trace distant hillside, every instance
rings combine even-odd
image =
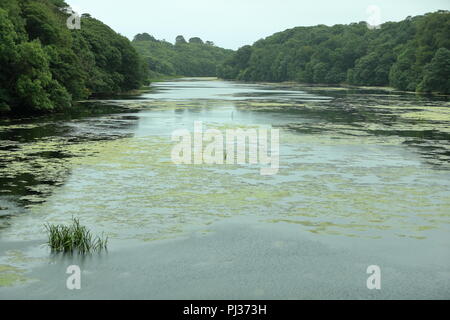
[[[243,46],[218,69],[219,76],[226,79],[236,79],[250,81],[295,81],[307,83],[339,84],[343,83],[374,86],[391,86],[401,90],[428,92],[450,93],[450,11],[439,11],[421,16],[409,17],[403,21],[385,23],[378,29],[369,29],[364,22],[329,27],[324,25],[312,27],[299,27],[277,33],[250,46]]]
[[[225,62],[224,61],[232,56],[233,51],[221,48],[216,46],[210,41],[203,42],[199,37],[191,38],[188,43],[183,36],[177,36],[175,44],[162,40],[158,40],[146,33],[136,35],[132,43],[137,50],[146,60],[150,70],[150,77],[156,78],[162,75],[202,76],[217,76],[217,66]]]

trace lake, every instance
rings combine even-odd
[[[0,299],[121,299],[450,299],[450,104],[447,96],[428,97],[381,88],[321,87],[287,83],[240,83],[207,78],[184,78],[155,84],[149,92],[119,99],[82,102],[79,113],[38,118],[0,121]],[[198,120],[206,130],[255,129],[280,130],[279,170],[275,175],[263,176],[258,164],[174,164],[170,155],[176,143],[171,139],[174,131],[184,129],[192,132]],[[110,239],[108,252],[83,256],[54,255],[46,246],[45,223],[67,223],[76,216],[96,234],[106,234]],[[82,290],[71,291],[66,288],[66,267],[79,264],[82,271]],[[382,290],[368,290],[366,269],[372,265],[380,266],[382,274]]]

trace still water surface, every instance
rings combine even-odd
[[[96,233],[104,232],[111,238],[109,255],[145,244],[150,245],[199,233],[205,235],[217,233],[215,225],[232,221],[238,225],[261,224],[261,230],[284,230],[291,235],[291,241],[306,239],[351,250],[360,251],[377,247],[381,257],[398,257],[428,266],[434,259],[434,275],[448,279],[450,259],[450,106],[446,97],[430,98],[386,90],[313,87],[290,84],[247,84],[209,79],[182,79],[154,84],[153,90],[138,97],[86,103],[87,107],[103,109],[118,105],[121,109],[98,115],[82,115],[2,122],[0,128],[0,287],[9,288],[45,281],[45,271],[35,275],[38,279],[30,280],[34,269],[50,264],[64,264],[68,261],[50,256],[46,248],[37,244],[45,242],[44,223],[66,223],[75,215]],[[194,121],[202,121],[205,129],[259,128],[280,129],[280,172],[273,176],[261,176],[258,165],[173,165],[170,156],[172,148],[171,135],[174,130],[185,129],[193,131]],[[449,297],[448,281],[434,291],[430,283],[424,284],[435,297]],[[258,236],[258,232],[240,227],[240,231]],[[260,257],[262,264],[274,257]],[[405,256],[405,248],[417,248]],[[240,297],[253,298],[243,290]],[[313,297],[328,297],[317,292]],[[294,294],[279,297],[300,297]]]

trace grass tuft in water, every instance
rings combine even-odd
[[[72,218],[72,224],[68,226],[64,225],[55,225],[47,224],[45,225],[48,236],[48,244],[52,251],[52,252],[63,253],[72,253],[76,251],[83,254],[94,252],[99,252],[103,250],[107,250],[108,238],[103,236],[101,237],[94,237],[86,227],[81,225],[79,219]]]

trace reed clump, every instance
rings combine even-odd
[[[79,219],[73,217],[71,225],[57,225],[47,224],[45,225],[48,236],[48,244],[52,251],[58,253],[70,253],[77,252],[83,254],[94,252],[99,252],[103,250],[107,250],[108,241],[108,237],[103,237],[93,236],[89,230],[84,226],[81,225]]]

